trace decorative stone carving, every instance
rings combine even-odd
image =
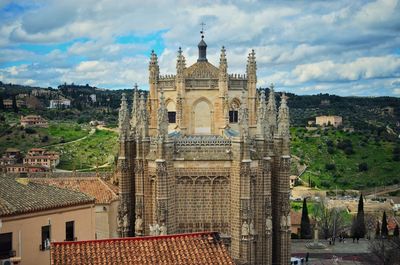
[[[290,157],[287,157],[285,156],[281,158],[281,162],[280,167],[282,172],[289,173],[290,171],[291,164],[291,160]]]
[[[272,218],[273,217],[269,216],[266,219],[266,234],[269,235],[272,233],[273,226],[272,222]]]
[[[156,173],[159,176],[163,176],[167,175],[167,166],[165,161],[161,161],[163,162],[157,162]]]
[[[242,93],[241,104],[239,108],[239,121],[238,119],[240,131],[242,138],[242,139],[247,140],[249,136],[249,115],[247,106],[246,101],[247,103],[247,98],[246,94],[245,89],[242,89]]]
[[[157,113],[158,115],[157,114],[158,127],[157,125],[158,132],[158,136],[163,138],[164,140],[168,135],[168,111],[166,107],[165,102],[164,92],[161,88],[160,95],[160,103],[159,108]]]

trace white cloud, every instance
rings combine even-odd
[[[393,56],[384,56],[382,57],[367,57],[357,58],[355,61],[347,63],[335,63],[331,60],[318,62],[319,63],[305,64],[296,66],[293,72],[300,82],[317,81],[332,81],[353,80],[390,77],[399,76],[400,74],[400,58]]]

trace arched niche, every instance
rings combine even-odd
[[[212,132],[212,115],[213,111],[212,108],[212,104],[205,98],[201,98],[196,101],[195,102],[193,106],[193,132],[196,134],[211,134]]]

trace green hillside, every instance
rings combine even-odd
[[[16,148],[26,153],[30,148],[37,147],[45,147],[53,145],[72,141],[88,135],[89,131],[87,127],[74,123],[70,123],[64,122],[60,123],[51,121],[48,128],[23,128],[19,125],[11,125],[2,127],[0,131],[0,155],[9,147]]]
[[[400,146],[399,142],[394,142],[381,140],[373,135],[362,133],[353,133],[332,129],[323,130],[319,129],[310,133],[306,129],[297,127],[291,129],[292,143],[292,154],[300,158],[300,163],[306,165],[307,169],[301,177],[304,181],[309,182],[309,178],[313,184],[326,189],[342,188],[361,189],[365,188],[392,184],[400,182],[400,165],[399,158]]]
[[[67,170],[75,170],[95,171],[97,166],[102,170],[109,170],[113,165],[115,156],[117,152],[117,135],[115,132],[103,130],[95,130],[94,132],[84,139],[74,142],[53,146],[49,149],[60,152],[61,156],[60,163],[56,168]]]

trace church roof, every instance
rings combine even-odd
[[[199,61],[187,68],[184,73],[186,77],[191,78],[218,78],[219,69],[210,63],[206,61]]]
[[[146,237],[137,237],[99,240],[67,242],[55,242],[51,244],[51,265],[66,264],[96,264],[100,265],[113,264],[135,264],[146,265],[155,264],[184,265],[194,264],[199,265],[219,264],[234,265],[233,259],[229,255],[217,232],[204,232],[200,233],[184,234]]]

